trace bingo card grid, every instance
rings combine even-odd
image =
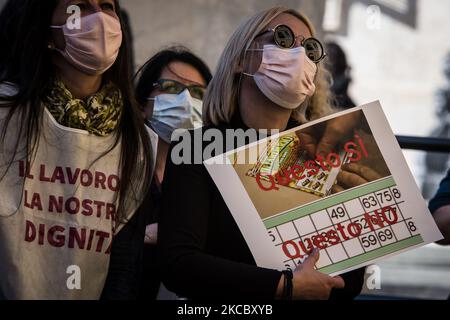
[[[339,237],[339,243],[320,250],[321,256],[315,267],[320,271],[329,274],[350,268],[383,255],[422,243],[423,239],[412,217],[408,215],[404,209],[404,199],[392,176],[367,184],[355,190],[345,191],[316,203],[306,205],[264,220],[269,235],[274,245],[281,250],[284,242],[291,240],[297,242],[334,230]],[[388,206],[394,208],[398,219],[395,224],[384,223],[384,227],[372,222],[373,231],[365,217],[366,213],[375,218],[375,210],[380,210]],[[357,237],[350,237],[344,238],[337,228],[340,224],[348,235],[347,227],[351,223],[355,223],[360,225],[362,229],[361,234]],[[290,259],[282,253],[288,259],[284,261],[285,267],[292,270],[305,259],[306,255],[302,258]]]

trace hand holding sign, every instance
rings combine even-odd
[[[360,113],[351,113],[337,118],[335,118],[325,123],[325,127],[320,125],[309,127],[298,132],[297,135],[299,137],[303,150],[307,151],[308,155],[312,158],[314,158],[318,155],[326,155],[333,151],[333,149],[338,143],[343,141],[345,137],[351,134],[355,128],[360,122]]]
[[[331,277],[314,269],[315,265],[318,261],[320,257],[319,250],[315,249],[307,259],[301,264],[299,264],[293,273],[293,293],[292,298],[295,300],[324,300],[328,299],[333,288],[343,288],[345,285],[344,280],[340,277]],[[283,284],[283,279],[281,278],[278,292],[282,292]]]
[[[338,174],[337,178],[337,182],[332,188],[332,193],[338,193],[345,190],[363,185],[369,182],[377,180],[383,177],[373,169],[363,165],[355,164],[347,164],[342,166],[342,171]]]
[[[158,224],[156,223],[145,226],[146,227],[144,243],[150,245],[156,245],[157,243],[158,228]]]

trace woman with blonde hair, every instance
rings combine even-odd
[[[165,213],[160,222],[160,259],[163,281],[168,289],[190,299],[226,299],[235,298],[258,299],[328,299],[333,289],[344,288],[345,284],[341,277],[331,277],[315,270],[314,266],[320,255],[315,250],[309,258],[293,272],[272,270],[258,267],[241,233],[221,195],[202,164],[177,164],[169,157],[163,187],[164,192],[163,209]],[[298,12],[282,7],[275,7],[255,15],[241,24],[230,39],[220,59],[215,76],[209,86],[204,101],[203,115],[206,126],[201,130],[217,129],[223,132],[228,129],[276,129],[282,131],[333,112],[327,103],[328,87],[321,61],[325,56],[320,42],[314,38],[314,30],[308,19]],[[346,294],[353,297],[361,291],[361,282],[354,291]]]

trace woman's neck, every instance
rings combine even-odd
[[[243,89],[241,89],[239,105],[239,111],[243,122],[247,127],[258,130],[265,129],[272,129],[282,131],[287,129],[289,121],[292,114],[292,110],[283,108],[275,104],[261,93],[261,92],[254,82],[248,79],[242,83]]]
[[[56,63],[56,71],[57,75],[71,93],[74,98],[79,99],[85,99],[93,95],[99,91],[102,83],[102,75],[89,75],[80,71],[74,67],[64,60],[61,60]]]
[[[252,128],[257,130],[266,129],[270,129],[282,131],[286,130],[288,126],[289,120],[291,116],[292,112],[291,110],[281,108],[281,107],[262,104],[248,108],[240,108],[240,113],[242,120],[247,127]]]

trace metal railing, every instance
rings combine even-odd
[[[402,149],[417,150],[422,151],[435,152],[450,153],[450,139],[440,138],[430,138],[406,136],[396,136],[397,139]]]

